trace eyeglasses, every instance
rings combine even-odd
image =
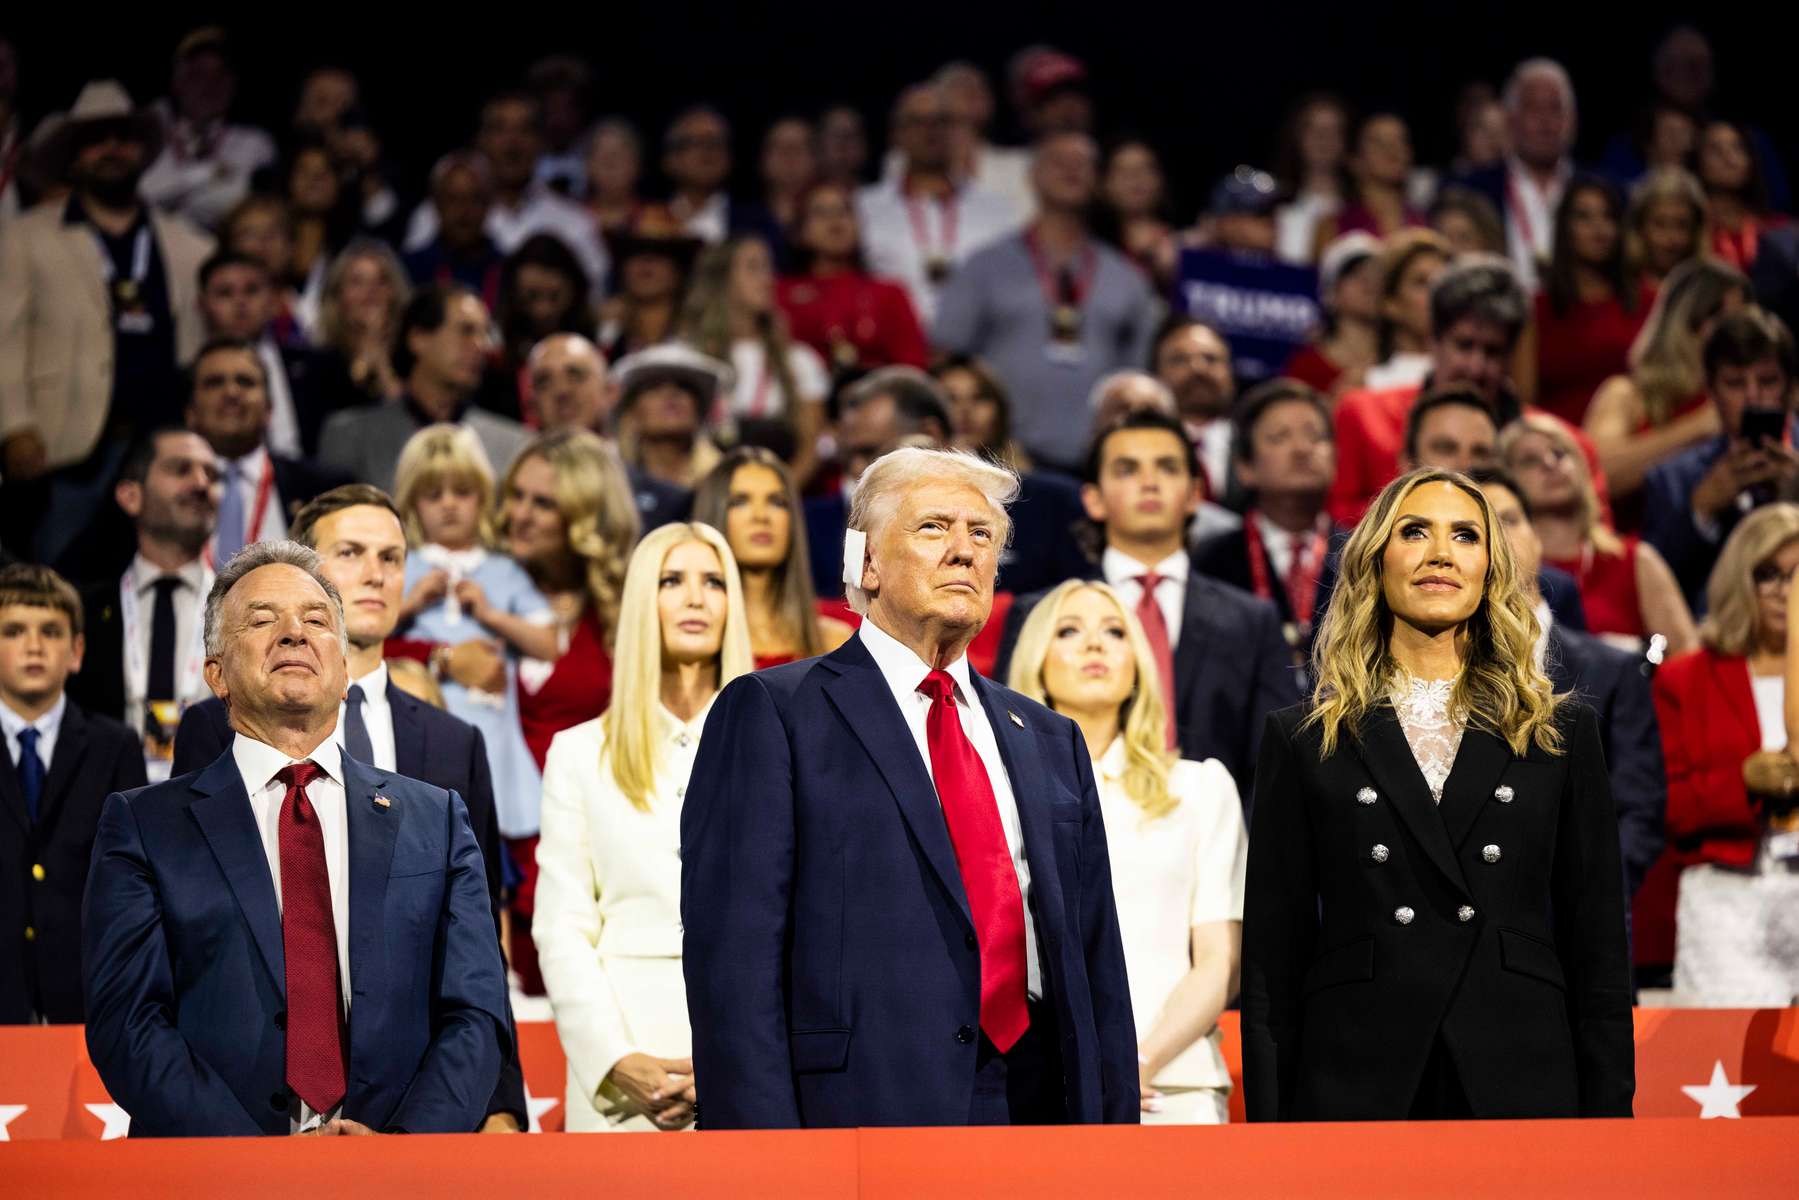
[[[1783,571],[1771,562],[1758,565],[1752,573],[1752,580],[1757,591],[1764,594],[1773,594],[1791,587],[1796,573],[1794,570]]]

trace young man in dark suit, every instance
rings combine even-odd
[[[323,494],[296,514],[292,529],[296,540],[321,554],[321,571],[344,596],[348,637],[349,698],[340,709],[348,753],[369,765],[450,790],[462,797],[483,859],[490,906],[497,927],[501,893],[501,853],[491,778],[483,738],[472,726],[405,693],[390,681],[381,648],[398,620],[402,597],[406,544],[400,519],[388,495],[367,485],[347,485]],[[233,734],[225,704],[214,697],[187,708],[175,738],[173,772],[180,776],[209,766],[231,746]],[[521,1129],[528,1118],[516,1054],[507,1058],[489,1111],[490,1128],[512,1124]]]
[[[1090,451],[1082,497],[1089,518],[1103,530],[1104,550],[1094,574],[1115,587],[1137,614],[1158,657],[1183,758],[1217,758],[1232,774],[1246,805],[1250,800],[1261,733],[1269,713],[1298,702],[1299,686],[1274,604],[1194,571],[1186,546],[1187,527],[1200,502],[1196,454],[1178,419],[1161,412],[1139,411],[1124,416],[1097,435]],[[1016,637],[1041,593],[1016,599],[1008,616],[996,674],[1005,678]]]
[[[64,685],[83,657],[83,612],[76,590],[46,567],[16,564],[0,568],[0,726],[6,753],[0,756],[0,1024],[79,1023],[84,1019],[81,973],[81,905],[101,803],[108,794],[141,786],[147,781],[141,746],[134,732],[113,720],[85,713],[65,696]]]

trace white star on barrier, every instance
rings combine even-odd
[[[11,1122],[26,1111],[29,1106],[25,1105],[10,1105],[0,1104],[0,1142],[10,1141],[9,1126]]]
[[[540,1120],[541,1116],[558,1105],[560,1101],[554,1097],[536,1097],[532,1096],[527,1085],[525,1095],[529,1118],[528,1133],[539,1133],[543,1132]]]
[[[1701,1105],[1700,1119],[1724,1118],[1737,1119],[1741,1117],[1738,1105],[1756,1089],[1756,1085],[1739,1085],[1730,1083],[1721,1060],[1715,1062],[1709,1083],[1703,1086],[1685,1084],[1681,1089],[1687,1096]]]

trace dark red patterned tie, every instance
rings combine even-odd
[[[933,670],[917,688],[932,700],[927,720],[927,740],[934,779],[976,929],[981,968],[980,1026],[1001,1053],[1008,1052],[1028,1028],[1026,944],[1022,896],[991,783],[984,765],[964,731],[954,703],[954,679],[944,671]]]
[[[287,787],[279,818],[279,848],[287,1003],[286,1078],[294,1093],[316,1113],[327,1114],[343,1099],[346,1088],[340,982],[335,929],[323,838],[317,815],[304,789],[324,772],[309,760],[283,768],[276,777]]]

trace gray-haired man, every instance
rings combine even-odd
[[[373,768],[344,753],[336,719],[347,681],[345,618],[338,593],[305,546],[284,541],[254,543],[222,568],[206,601],[205,679],[227,706],[237,738],[203,771],[106,799],[85,900],[84,958],[89,1053],[111,1095],[131,1114],[133,1135],[196,1136],[303,1133],[470,1132],[480,1124],[510,1042],[504,971],[490,928],[483,862],[458,795]]]

